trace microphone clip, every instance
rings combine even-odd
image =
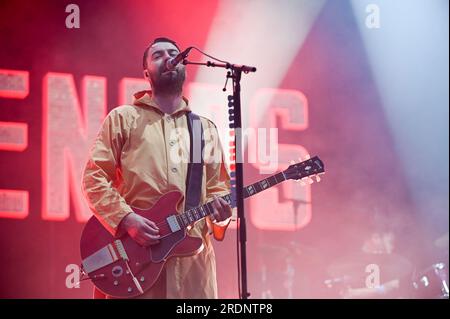
[[[222,91],[225,92],[226,90],[227,83],[229,78],[233,78],[232,77],[231,71],[227,71],[226,80],[223,88]]]

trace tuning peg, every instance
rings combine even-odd
[[[306,186],[306,183],[302,180],[304,179],[300,179],[295,181],[300,184],[302,186]]]
[[[311,159],[310,158],[310,154],[306,154],[304,158],[305,158],[305,160]]]
[[[295,161],[294,160],[290,160],[290,164],[295,164]]]
[[[312,184],[314,181],[309,177],[305,177],[302,179],[306,186],[307,183],[308,184]]]
[[[315,177],[316,181],[316,182],[320,182],[321,180],[320,176],[318,175],[313,176]]]

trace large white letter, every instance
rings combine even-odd
[[[264,195],[249,198],[251,218],[253,224],[260,229],[293,231],[305,227],[311,220],[311,187],[307,184],[303,186],[299,183],[294,183],[287,181],[276,187],[264,190]],[[273,129],[278,129],[278,135],[282,135],[284,130],[294,132],[300,132],[308,128],[308,104],[306,98],[301,92],[294,90],[274,89],[268,88],[258,90],[252,100],[250,107],[250,128],[266,129],[266,133]],[[291,144],[279,144],[271,138],[263,138],[258,133],[258,139],[249,140],[248,147],[249,158],[254,154],[258,154],[257,162],[252,164],[261,173],[272,174],[275,169],[285,169],[291,160],[296,160],[300,157],[305,158],[308,153],[306,149],[300,145],[300,139]],[[265,114],[258,120],[255,115],[263,103],[269,103]],[[267,210],[268,207],[277,205],[275,210]],[[268,152],[270,156],[262,156],[261,152]],[[280,127],[277,127],[277,116],[280,120]]]
[[[81,179],[82,171],[86,162],[89,150],[106,114],[106,79],[102,77],[87,76],[83,78],[82,85],[83,100],[81,109],[72,74],[47,73],[43,82],[43,119],[42,142],[42,183],[43,187],[42,210],[43,218],[49,220],[66,220],[70,214],[69,191],[74,205],[77,221],[85,221],[92,215],[81,193]]]

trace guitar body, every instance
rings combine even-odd
[[[81,237],[80,246],[81,257],[83,261],[90,256],[119,239],[128,258],[128,264],[122,257],[100,268],[88,273],[94,285],[104,293],[110,296],[121,298],[135,297],[142,294],[133,280],[133,274],[144,292],[152,287],[157,280],[167,260],[172,257],[193,256],[203,248],[201,238],[187,236],[185,228],[172,233],[165,222],[168,216],[177,214],[176,205],[182,197],[181,192],[171,192],[162,196],[154,206],[146,210],[132,209],[138,214],[152,221],[159,225],[161,238],[157,244],[146,247],[142,247],[126,234],[119,238],[114,238],[98,220],[95,216],[91,217],[85,226]]]

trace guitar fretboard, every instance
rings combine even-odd
[[[178,223],[185,228],[195,222],[209,215],[212,215],[214,211],[212,201],[205,204],[192,209],[186,211],[178,215],[177,216]],[[281,172],[259,181],[243,188],[244,198],[246,198],[254,195],[278,184],[286,180],[286,178],[283,172]],[[232,207],[236,206],[232,195],[230,193],[221,197],[223,199]]]

